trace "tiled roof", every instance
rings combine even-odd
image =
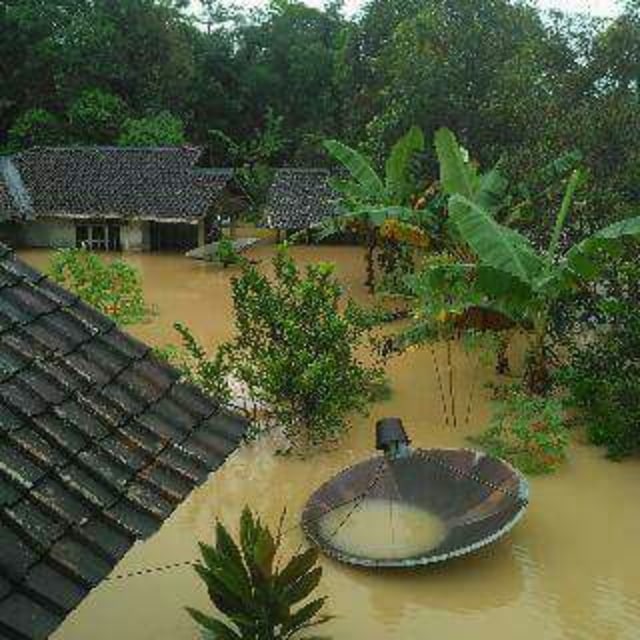
[[[4,640],[33,640],[47,637],[93,588],[106,577],[135,541],[153,534],[193,488],[203,482],[237,446],[246,428],[245,420],[219,409],[213,401],[194,387],[179,381],[179,373],[156,357],[150,348],[117,329],[114,323],[18,259],[5,247],[0,245],[0,637]]]
[[[205,215],[232,175],[232,171],[228,169],[205,171],[194,167],[201,153],[198,149],[187,147],[164,148],[63,147],[59,148],[35,148],[22,152],[13,158],[33,203],[34,212],[40,216],[128,218],[162,220],[196,219]]]
[[[329,183],[331,175],[330,171],[319,169],[278,169],[276,173],[269,193],[267,205],[267,219],[269,227],[277,229],[304,229],[317,224],[327,217],[336,215],[338,211],[336,203],[337,195]]]

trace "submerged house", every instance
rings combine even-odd
[[[278,231],[295,231],[309,228],[319,223],[325,218],[335,216],[339,213],[337,202],[338,195],[330,185],[331,172],[323,169],[302,169],[286,168],[277,170],[268,195],[266,211],[267,226]]]
[[[125,250],[190,249],[205,243],[215,204],[233,175],[231,169],[203,169],[196,166],[201,154],[199,149],[188,147],[156,148],[70,147],[66,148],[34,148],[2,160],[0,167],[0,220],[5,220],[1,231],[5,240],[16,246],[49,247],[85,247],[96,250]]]
[[[11,250],[0,244],[0,638],[8,640],[38,640],[47,638],[96,585],[105,579],[134,543],[154,533],[190,492],[210,475],[238,445],[246,429],[246,420],[226,412],[194,386],[181,382],[178,372],[157,357],[151,348],[120,331],[114,323],[15,257]]]

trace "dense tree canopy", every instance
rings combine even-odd
[[[209,161],[246,164],[256,159],[239,157],[238,149],[251,151],[275,121],[279,123],[278,150],[269,156],[270,163],[301,164],[327,162],[319,143],[326,137],[341,139],[368,152],[375,164],[385,158],[392,142],[412,125],[420,125],[428,141],[441,125],[455,129],[484,164],[503,158],[506,172],[523,179],[535,168],[566,150],[580,149],[591,172],[595,203],[621,212],[640,196],[640,2],[627,0],[615,22],[540,12],[529,3],[513,0],[370,0],[352,20],[344,17],[341,0],[332,0],[320,11],[295,0],[271,0],[264,9],[245,11],[216,0],[200,2],[198,11],[185,0],[6,0],[0,4],[0,143],[10,150],[37,144],[180,144],[187,141],[209,149]],[[430,143],[424,158],[425,169],[435,169]],[[236,143],[234,149],[220,149],[220,133]]]

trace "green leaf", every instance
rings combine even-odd
[[[318,586],[322,573],[322,567],[318,567],[305,574],[297,581],[285,589],[285,596],[286,602],[290,605],[297,603],[309,596],[312,591]]]
[[[309,603],[294,613],[284,625],[286,633],[293,633],[303,628],[308,628],[312,626],[317,626],[326,622],[331,618],[324,617],[315,621],[313,619],[325,605],[327,598],[323,597],[315,600]]]
[[[335,140],[326,140],[324,145],[328,152],[348,170],[360,188],[360,194],[362,198],[370,200],[378,200],[384,197],[384,186],[382,182],[371,165],[364,156],[355,150],[340,142]]]
[[[279,587],[285,587],[296,581],[311,569],[317,562],[319,553],[317,549],[313,547],[301,554],[293,556],[285,567],[277,577],[276,582]]]
[[[490,211],[495,211],[505,199],[508,182],[497,167],[481,177],[478,191],[474,197],[474,201],[480,206]]]
[[[567,254],[565,267],[584,278],[590,280],[598,276],[604,266],[598,255],[601,251],[609,251],[613,248],[617,247],[624,238],[640,238],[640,215],[615,223],[597,232],[593,235],[574,246]]]
[[[462,151],[453,132],[445,128],[436,131],[435,138],[436,153],[439,161],[441,182],[445,193],[450,195],[459,194],[472,200],[477,186],[477,176],[474,169],[469,165],[463,156]]]
[[[242,556],[238,547],[235,542],[221,522],[217,522],[216,527],[216,549],[219,554],[229,558],[236,567],[243,572],[244,576],[248,579],[244,566]]]
[[[192,608],[187,608],[186,610],[195,622],[212,634],[211,636],[213,640],[242,640],[242,638],[231,628],[220,621],[210,617]]]
[[[424,135],[419,127],[413,126],[393,147],[390,155],[386,163],[386,190],[390,201],[399,202],[406,202],[415,190],[415,185],[411,179],[411,162],[415,155],[423,151],[425,146]]]
[[[271,578],[273,571],[273,564],[276,552],[276,546],[273,537],[268,529],[264,528],[260,531],[255,547],[254,560],[258,569],[265,578]]]
[[[463,238],[474,251],[482,263],[512,275],[527,284],[532,285],[535,277],[543,268],[545,263],[535,252],[525,237],[513,230],[499,224],[489,212],[463,196],[456,195],[451,198],[449,207],[451,219]]]

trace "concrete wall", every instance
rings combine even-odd
[[[129,251],[146,251],[150,249],[150,222],[132,221],[127,223],[122,224],[120,230],[120,237],[122,250]]]
[[[21,225],[18,233],[18,244],[22,246],[36,247],[71,248],[75,247],[76,239],[75,226],[74,222],[60,219],[50,219],[42,218],[37,220],[26,222]]]

